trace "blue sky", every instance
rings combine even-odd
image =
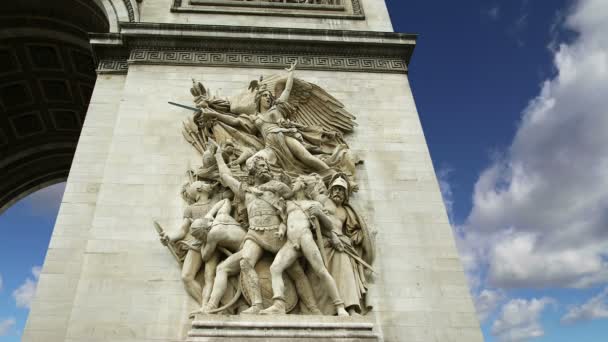
[[[456,236],[484,333],[487,341],[606,341],[608,304],[608,155],[606,148],[608,144],[608,79],[608,0],[413,1],[387,0],[395,31],[421,34],[410,68],[410,79],[427,140]],[[17,341],[27,315],[27,302],[36,279],[36,266],[42,265],[63,188],[60,184],[31,195],[0,215],[0,276],[0,341]]]

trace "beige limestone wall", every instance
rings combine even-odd
[[[125,79],[125,75],[100,75],[97,79],[70,172],[62,202],[38,284],[37,294],[31,308],[22,341],[42,341],[47,342],[64,341],[70,318],[85,258],[85,251],[95,211],[98,194],[103,177],[105,163],[113,136],[114,127]]]
[[[109,112],[117,114],[114,128],[99,128],[105,139],[82,138],[40,283],[39,298],[33,310],[24,341],[36,341],[47,331],[44,341],[121,341],[140,342],[154,340],[170,341],[183,337],[189,327],[188,314],[196,305],[183,290],[178,266],[158,240],[151,221],[156,219],[168,228],[175,229],[182,216],[183,204],[178,192],[188,165],[198,165],[196,153],[183,139],[180,132],[181,121],[189,112],[167,105],[168,100],[189,104],[191,77],[199,79],[214,92],[229,96],[243,90],[251,80],[277,71],[259,69],[131,65],[123,87],[118,75],[98,83],[85,127],[95,125],[97,118],[110,125]],[[358,170],[361,189],[354,199],[377,231],[378,257],[375,266],[378,272],[370,296],[375,309],[370,317],[382,328],[379,332],[385,341],[483,341],[468,290],[406,75],[338,72],[298,71],[297,76],[321,86],[342,101],[358,118],[359,128],[347,140],[366,162]],[[107,116],[97,116],[95,109],[107,100]],[[94,194],[88,195],[89,183]]]
[[[169,12],[174,0],[148,0],[141,2],[141,22],[168,23],[217,25],[242,26],[254,26],[277,27],[323,29],[376,31],[393,32],[390,18],[384,0],[360,0],[366,16],[365,20],[351,20],[316,18],[278,16],[245,15],[202,13],[175,13]],[[185,5],[189,0],[182,0]]]

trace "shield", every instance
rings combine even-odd
[[[273,261],[273,256],[265,255],[257,262],[255,267],[259,280],[264,308],[269,308],[272,304],[273,293],[271,280],[270,267]],[[292,311],[296,306],[298,302],[298,297],[295,286],[291,278],[284,272],[283,277],[285,288],[285,292],[286,312]],[[244,281],[242,276],[240,281],[243,295],[248,304],[251,305],[251,296],[252,290],[248,286],[246,281]]]

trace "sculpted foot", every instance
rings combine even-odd
[[[202,307],[201,309],[194,311],[189,314],[189,319],[193,319],[195,318],[197,314],[205,314],[204,310]]]
[[[261,305],[260,304],[256,304],[254,305],[253,305],[249,308],[241,312],[241,314],[248,315],[255,315],[260,314],[261,309]]]
[[[361,317],[362,315],[357,312],[354,308],[350,308],[349,307],[348,312],[351,317]]]
[[[348,317],[350,316],[348,312],[345,310],[344,305],[340,305],[336,307],[337,311],[337,315],[343,317]]]
[[[266,309],[261,311],[260,314],[263,315],[282,315],[286,314],[285,301],[278,299],[274,301],[273,305]]]
[[[217,309],[217,306],[209,305],[211,304],[207,304],[203,306],[200,311],[204,314],[218,314],[218,312],[210,312]]]

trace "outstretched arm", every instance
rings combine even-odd
[[[258,186],[257,189],[263,191],[267,191],[275,193],[284,199],[290,199],[294,196],[294,192],[290,187],[285,184],[281,182],[277,181],[278,182],[273,182],[271,183]]]
[[[188,218],[184,218],[178,230],[174,232],[164,232],[164,230],[161,234],[161,242],[166,245],[170,242],[175,242],[184,238],[186,235],[190,227],[192,221]]]
[[[228,199],[223,199],[215,204],[208,212],[205,216],[205,217],[209,219],[213,219],[217,213],[221,210],[225,212],[226,208],[225,207],[226,205],[230,206],[230,200]]]
[[[226,164],[222,156],[221,149],[213,139],[209,139],[209,144],[216,150],[215,154],[215,158],[217,163],[220,176],[221,183],[229,188],[233,191],[235,195],[242,195],[241,182],[234,178],[229,167]]]
[[[201,115],[203,119],[207,119],[212,118],[216,119],[230,126],[236,127],[240,127],[241,125],[241,121],[237,118],[229,115],[223,114],[220,113],[214,110],[208,108],[204,108]]]
[[[289,67],[291,68],[287,69],[288,75],[286,84],[285,88],[280,96],[278,100],[280,102],[286,102],[288,101],[293,84],[293,79],[294,75],[293,75],[297,62],[295,62]]]

